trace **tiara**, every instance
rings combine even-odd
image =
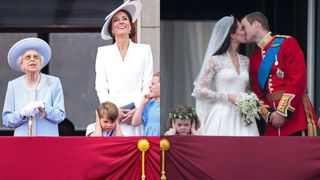
[[[169,118],[173,118],[176,119],[174,118],[185,119],[192,119],[196,117],[195,109],[193,108],[191,108],[191,111],[186,113],[182,113],[170,112],[169,114]]]

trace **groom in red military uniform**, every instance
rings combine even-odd
[[[255,12],[245,16],[241,21],[246,35],[246,39],[247,43],[257,43],[258,47],[252,55],[250,59],[250,68],[251,88],[263,103],[260,109],[260,114],[266,123],[265,128],[265,135],[270,136],[306,135],[312,136],[316,136],[316,116],[314,110],[306,93],[306,79],[307,79],[304,55],[296,40],[292,37],[288,36],[272,36],[269,27],[267,18],[261,12]]]

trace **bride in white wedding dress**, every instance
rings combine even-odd
[[[241,92],[245,92],[249,86],[249,77],[248,73],[249,59],[245,56],[241,55],[237,51],[239,44],[245,42],[245,33],[240,23],[232,16],[225,16],[216,23],[212,32],[211,36],[205,57],[201,70],[194,84],[195,86],[192,94],[196,99],[196,111],[201,123],[199,133],[203,135],[226,136],[259,136],[259,134],[256,122],[253,122],[250,126],[246,127],[240,118],[235,108],[235,102],[237,97]]]

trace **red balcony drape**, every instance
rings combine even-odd
[[[160,137],[112,137],[108,138],[98,137],[0,137],[0,179],[11,180],[22,179],[26,180],[30,179],[35,180],[64,180],[85,180],[120,179],[141,179],[141,151],[137,148],[137,144],[140,139],[146,139],[150,142],[150,147],[145,156],[145,171],[147,179],[160,179],[160,158],[159,143]]]
[[[168,136],[161,138],[166,138],[170,143],[170,148],[166,153],[165,170],[167,179],[186,179],[190,180],[194,179],[213,180],[296,180],[316,180],[320,179],[320,137],[228,137],[185,136]]]

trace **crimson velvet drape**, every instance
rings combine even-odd
[[[150,147],[145,156],[145,173],[147,179],[160,179],[160,156],[159,145],[160,137],[112,137],[108,138],[98,137],[0,137],[0,180],[16,180],[20,179],[27,180],[87,180],[121,179],[123,180],[130,179],[141,179],[141,151],[137,148],[137,144],[140,139],[146,139],[150,142]]]
[[[217,137],[195,136],[169,136],[161,138],[166,138],[170,143],[170,148],[166,153],[165,170],[167,179],[186,179],[190,180],[194,179],[201,180],[320,180],[320,137]]]

